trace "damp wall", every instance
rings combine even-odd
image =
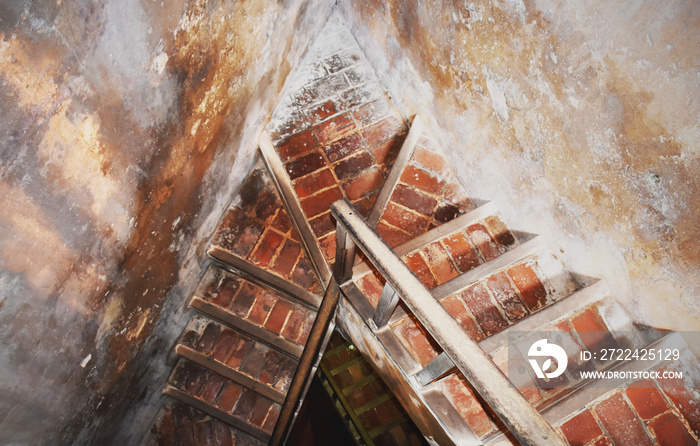
[[[425,0],[339,1],[339,9],[395,102],[407,117],[420,112],[430,123],[431,132],[440,140],[461,180],[472,197],[495,201],[507,223],[515,229],[542,234],[555,254],[574,272],[607,280],[614,296],[638,322],[669,329],[700,330],[700,50],[700,4],[691,0],[673,0],[662,3],[642,0],[561,2],[545,0],[443,1]]]
[[[254,161],[255,140],[278,98],[287,75],[326,20],[332,3],[317,1],[250,2],[117,0],[54,2],[22,1],[0,3],[0,280],[0,444],[137,444],[159,407],[161,387],[173,363],[172,346],[188,318],[186,303],[205,264],[204,249],[220,218]]]

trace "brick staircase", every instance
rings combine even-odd
[[[507,354],[515,332],[555,331],[561,344],[573,346],[569,370],[544,388],[535,387],[526,377],[516,383],[526,405],[554,428],[553,437],[532,444],[607,445],[695,445],[700,435],[700,399],[693,386],[680,382],[673,388],[661,388],[656,381],[622,382],[612,390],[576,380],[572,372],[584,367],[603,367],[602,362],[583,363],[576,353],[605,346],[631,348],[686,345],[680,335],[639,330],[612,297],[604,282],[570,273],[539,236],[509,229],[493,204],[470,199],[449,166],[442,151],[417,116],[409,127],[391,104],[357,50],[350,48],[310,60],[304,85],[290,92],[291,103],[260,138],[261,159],[242,187],[239,201],[230,210],[209,248],[212,263],[190,303],[197,312],[175,349],[181,358],[163,392],[181,402],[167,405],[158,418],[151,441],[156,444],[278,444],[284,440],[335,323],[384,381],[424,435],[433,444],[518,444],[498,408],[473,385],[446,346],[451,341],[426,327],[426,314],[421,314],[377,264],[373,248],[386,243],[462,332],[504,373],[528,359]],[[338,229],[336,220],[354,220],[375,230],[377,239],[351,238],[352,228]],[[679,368],[698,363],[686,347],[678,361],[645,363],[646,368]],[[639,331],[637,338],[616,338],[620,330]],[[604,366],[626,371],[630,364],[622,361]]]

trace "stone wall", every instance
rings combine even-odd
[[[27,444],[136,444],[153,419],[165,377],[173,363],[167,357],[186,320],[186,301],[203,269],[205,245],[254,160],[255,139],[278,99],[287,75],[326,20],[332,4],[319,1],[250,2],[192,1],[157,2],[133,0],[46,2],[24,0],[0,6],[0,230],[0,443]]]
[[[338,4],[352,31],[404,115],[423,114],[448,154],[470,196],[495,201],[510,227],[544,235],[572,271],[606,279],[618,300],[641,322],[669,329],[700,330],[700,306],[696,298],[700,290],[700,195],[699,190],[700,106],[700,10],[696,2],[675,0],[661,4],[649,1],[524,2],[517,0],[460,2],[378,0],[366,1],[349,0]]]

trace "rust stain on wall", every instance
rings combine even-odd
[[[610,4],[601,2],[571,5],[547,1],[400,2],[389,0],[340,4],[345,17],[354,25],[354,33],[392,95],[408,116],[420,112],[428,117],[444,146],[452,148],[451,157],[471,195],[495,200],[512,221],[518,221],[527,230],[549,236],[573,270],[607,279],[618,298],[636,311],[638,320],[667,328],[698,329],[700,310],[694,298],[700,290],[698,188],[700,129],[696,123],[700,112],[699,54],[690,46],[698,44],[695,31],[700,23],[700,11],[685,1],[666,3],[662,15],[652,2]],[[667,312],[655,311],[661,305]]]

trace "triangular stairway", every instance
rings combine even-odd
[[[564,444],[591,445],[696,444],[700,431],[700,407],[691,383],[664,389],[657,380],[621,381],[613,388],[577,380],[574,373],[581,369],[631,371],[629,361],[582,361],[579,352],[604,348],[678,349],[677,361],[646,361],[641,371],[698,366],[681,335],[638,330],[612,297],[604,282],[570,273],[539,236],[510,229],[493,204],[469,198],[419,115],[409,126],[391,103],[351,38],[330,40],[325,51],[311,48],[288,94],[260,139],[262,159],[242,186],[240,198],[226,216],[208,251],[213,261],[191,302],[196,314],[175,349],[182,356],[164,392],[198,410],[173,405],[162,413],[157,426],[159,444],[280,444],[285,440],[335,323],[388,386],[426,438],[434,444]],[[503,374],[527,365],[527,356],[508,354],[518,332],[553,332],[561,344],[570,347],[568,371],[543,387],[535,387],[529,374],[523,372],[512,388]],[[635,331],[634,337],[618,337],[620,330]]]

